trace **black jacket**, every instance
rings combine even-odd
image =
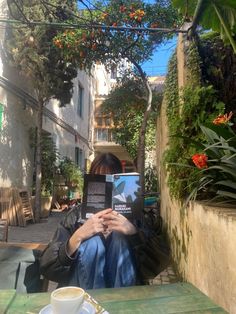
[[[40,272],[48,279],[59,283],[59,286],[66,286],[73,272],[73,267],[76,259],[69,256],[66,251],[66,246],[68,241],[77,228],[81,227],[81,213],[80,206],[77,206],[70,211],[65,217],[59,225],[52,239],[46,248],[43,252],[40,258]],[[127,236],[128,241],[133,249],[135,254],[138,266],[138,260],[139,250],[145,243],[145,238],[144,233],[142,229],[141,222],[136,222],[135,224],[138,230],[137,234],[131,236]]]

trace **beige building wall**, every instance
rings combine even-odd
[[[235,248],[236,238],[236,210],[234,209],[208,207],[196,202],[184,211],[181,205],[170,197],[169,190],[167,186],[167,177],[168,175],[162,165],[162,156],[168,144],[168,136],[166,112],[166,104],[164,99],[157,125],[158,142],[157,161],[159,171],[159,175],[161,195],[161,213],[170,241],[173,260],[177,270],[184,280],[191,283],[207,295],[231,314],[236,314],[236,252]],[[184,71],[184,67],[179,67],[179,77],[185,77]],[[178,47],[179,51],[183,51],[182,47]],[[184,42],[181,40],[180,45]]]
[[[90,156],[92,161],[96,155],[102,153],[110,152],[117,156],[120,160],[124,160],[126,162],[126,166],[133,170],[133,164],[131,159],[126,149],[121,146],[113,141],[112,136],[112,123],[109,125],[103,125],[101,126],[97,125],[97,118],[102,117],[99,112],[99,108],[102,103],[106,97],[112,89],[116,84],[116,77],[120,76],[123,68],[128,68],[130,65],[124,60],[118,67],[114,67],[114,73],[108,72],[102,64],[95,64],[94,72],[95,84],[94,104],[93,125],[93,136],[94,154]],[[98,139],[97,133],[97,129],[100,129],[100,133],[104,132],[104,139]],[[105,134],[107,131],[107,140]]]

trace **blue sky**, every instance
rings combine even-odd
[[[150,61],[145,62],[142,67],[145,72],[146,72],[148,76],[152,76],[165,75],[167,72],[168,62],[176,47],[176,43],[177,39],[175,36],[175,38],[160,46],[154,54],[153,57]]]

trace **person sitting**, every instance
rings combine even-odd
[[[110,208],[105,209],[93,215],[84,222],[81,218],[81,207],[78,205],[70,211],[59,225],[54,235],[52,240],[44,251],[40,259],[40,271],[47,279],[58,282],[60,286],[74,285],[87,289],[111,287],[123,287],[135,285],[139,283],[139,278],[137,268],[137,251],[139,247],[145,240],[144,234],[140,228],[141,222],[132,223],[122,215],[114,211]],[[97,156],[91,164],[90,174],[113,174],[122,172],[122,166],[120,160],[114,155],[110,153],[105,153]]]

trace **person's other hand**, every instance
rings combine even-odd
[[[85,222],[82,226],[75,231],[69,240],[67,247],[67,253],[71,256],[78,248],[81,243],[82,242],[100,232],[104,232],[107,228],[107,226],[104,222],[104,220],[103,216],[112,212],[112,208],[108,208],[108,209],[103,210],[93,215],[87,220]]]
[[[125,217],[121,214],[119,214],[115,211],[111,211],[113,212],[109,212],[103,215],[104,220],[104,224],[108,226],[108,231],[116,231],[122,233],[126,235],[132,235],[138,232],[135,226]]]

